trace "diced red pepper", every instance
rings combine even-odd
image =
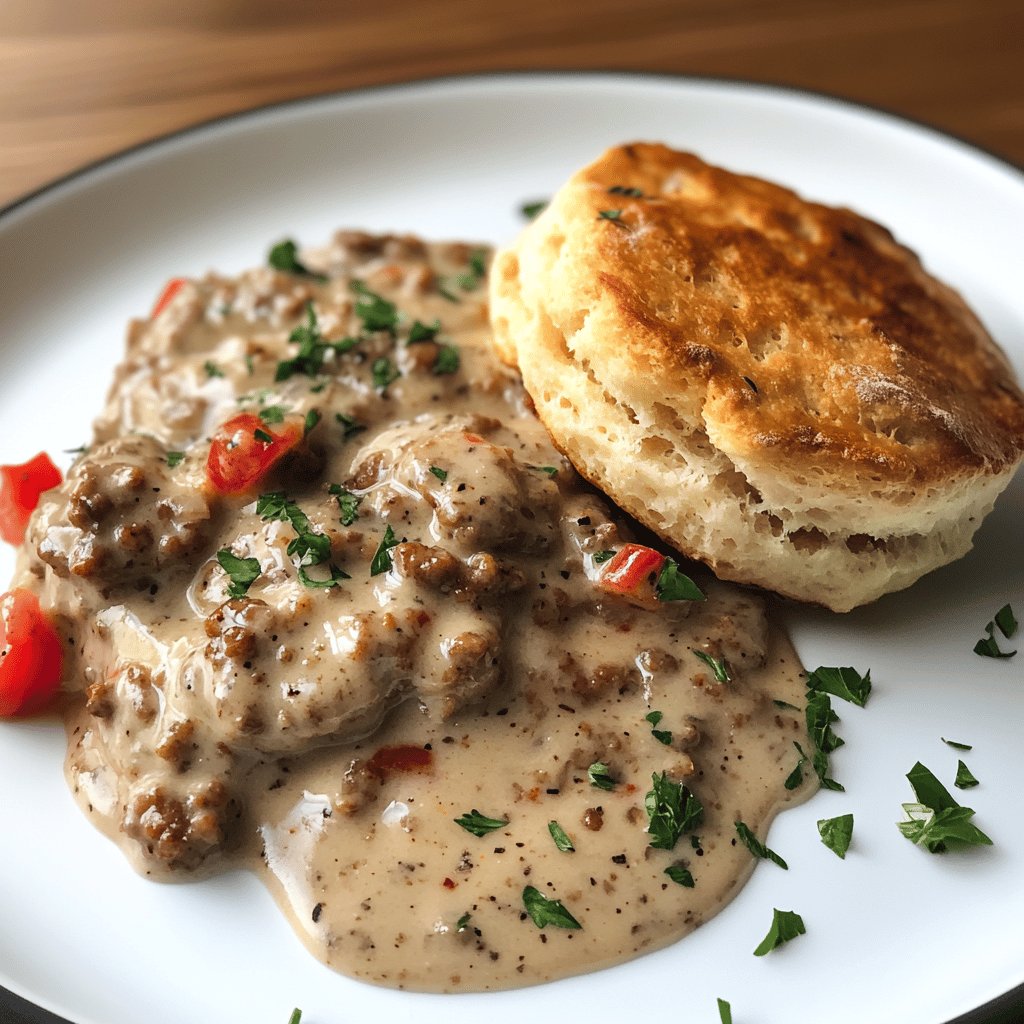
[[[45,453],[40,453],[24,464],[0,466],[0,537],[9,543],[17,545],[22,542],[31,515],[37,506],[42,493],[62,483],[62,474]]]
[[[471,444],[483,444],[487,443],[484,438],[473,432],[464,432],[464,439]]]
[[[54,627],[42,610],[36,596],[30,590],[16,589],[0,597],[0,717],[27,715],[43,710],[53,701],[59,689],[63,657],[60,639]]]
[[[300,443],[304,435],[303,425],[300,419],[270,426],[253,413],[242,413],[230,419],[219,428],[212,441],[207,463],[207,477],[213,488],[221,494],[242,494],[255,488],[279,460]]]
[[[167,284],[155,303],[150,315],[150,319],[155,319],[170,303],[183,286],[187,283],[187,279],[183,278],[172,278]]]
[[[651,578],[661,571],[666,558],[655,550],[643,545],[628,543],[623,546],[608,563],[599,581],[599,585],[605,590],[630,596],[637,596],[650,585]]]

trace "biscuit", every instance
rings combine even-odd
[[[843,612],[900,588],[969,551],[974,533],[1024,456],[1024,397],[1005,356],[957,293],[925,272],[918,258],[882,227],[849,210],[809,202],[783,187],[709,166],[697,157],[652,143],[615,147],[570,179],[514,244],[498,253],[491,276],[491,316],[499,355],[522,372],[524,384],[555,441],[581,472],[633,516],[688,556],[704,561],[719,575]]]

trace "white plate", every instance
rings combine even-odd
[[[1023,488],[1019,477],[984,526],[972,555],[900,594],[847,617],[793,611],[792,624],[804,662],[870,667],[877,687],[866,711],[837,702],[845,745],[833,762],[847,793],[823,793],[777,820],[769,841],[791,864],[787,873],[766,862],[727,910],[675,947],[612,970],[539,988],[492,995],[421,996],[376,989],[333,974],[306,954],[256,878],[238,874],[201,884],[162,886],[141,880],[76,809],[62,780],[63,734],[49,724],[0,725],[0,983],[80,1024],[178,1024],[182,1021],[282,1024],[296,1005],[311,1024],[372,1020],[448,1024],[454,1019],[521,1023],[524,1013],[584,1021],[618,1021],[628,1004],[652,1018],[716,1022],[718,995],[731,1001],[737,1024],[827,1020],[832,1024],[938,1024],[1024,981],[1024,822],[1020,794],[1020,724],[1024,719],[1024,657],[1002,663],[976,657],[971,648],[994,611],[1009,599],[1024,613]],[[826,201],[848,204],[891,226],[935,271],[959,287],[1022,369],[1024,346],[1020,242],[1024,219],[1024,180],[1019,173],[957,142],[889,117],[821,98],[736,84],[604,75],[537,75],[453,80],[323,98],[222,121],[130,153],[48,190],[0,217],[3,300],[0,314],[0,462],[19,461],[42,448],[55,452],[82,444],[121,351],[124,322],[147,309],[167,277],[261,263],[269,243],[287,234],[313,243],[340,225],[412,231],[433,237],[507,240],[520,228],[519,202],[549,194],[567,174],[612,143],[638,138],[662,139],[735,169],[764,174]],[[940,735],[975,744],[966,759],[982,784],[964,796],[996,843],[992,848],[931,857],[902,838],[894,825],[911,793],[903,774],[919,759],[950,784],[958,757]],[[773,906],[802,913],[808,934],[764,959],[750,955],[769,925]],[[818,841],[815,820],[850,811],[857,818],[853,850],[841,862]],[[3,552],[0,577],[6,578],[12,559]]]

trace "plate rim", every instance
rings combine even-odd
[[[13,199],[0,208],[0,228],[17,211],[92,174],[109,168],[128,158],[215,128],[236,124],[287,109],[328,103],[337,100],[397,92],[419,87],[447,88],[474,82],[548,80],[563,82],[584,77],[668,85],[696,85],[734,87],[769,96],[820,101],[851,113],[867,113],[949,144],[999,169],[1024,186],[1024,162],[1018,163],[945,129],[886,107],[850,99],[828,91],[730,76],[704,75],[624,69],[595,68],[561,69],[517,69],[432,75],[341,89],[328,90],[261,104],[193,122],[171,131],[148,137],[78,166]]]
[[[164,147],[224,128],[241,126],[279,112],[421,89],[442,91],[478,83],[525,83],[561,85],[587,79],[608,83],[736,89],[757,97],[816,102],[844,114],[869,115],[898,129],[909,130],[918,137],[943,144],[1005,175],[1013,183],[1024,188],[1024,166],[944,128],[888,108],[828,92],[784,83],[767,82],[724,75],[702,75],[601,67],[532,69],[521,68],[419,76],[396,81],[321,91],[257,105],[195,121],[167,132],[154,135],[77,166],[0,206],[0,232],[6,227],[13,215],[35,205],[45,206],[46,200],[57,200],[81,181],[113,169],[137,154],[156,153]],[[945,1024],[1010,1024],[1011,1014],[1024,1012],[1024,982],[958,1017],[949,1019]],[[20,988],[15,979],[5,975],[0,990],[0,1007],[5,991],[68,1024],[49,999],[40,1001]],[[93,1024],[92,1019],[75,1017],[82,1024]]]

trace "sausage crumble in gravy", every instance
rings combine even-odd
[[[533,415],[517,379],[491,356],[482,277],[487,253],[467,246],[345,232],[287,272],[268,268],[185,283],[152,320],[136,322],[93,442],[33,517],[14,583],[36,592],[66,638],[68,779],[82,807],[144,874],[167,880],[249,864],[265,878],[311,951],[345,974],[394,987],[436,991],[481,990],[532,984],[609,965],[673,942],[723,907],[754,865],[733,824],[742,820],[761,837],[780,806],[808,796],[814,781],[785,789],[806,740],[799,663],[757,595],[701,577],[706,601],[657,600],[650,580],[629,595],[601,586],[607,563],[632,537],[623,516],[576,475]],[[265,454],[287,427],[297,439],[254,486],[237,494],[209,483],[211,444],[229,460],[253,441],[217,440],[223,425],[246,413]]]

